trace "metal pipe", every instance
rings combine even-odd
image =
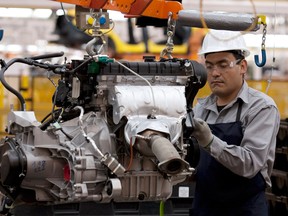
[[[162,172],[173,175],[177,174],[184,171],[184,170],[188,170],[189,166],[189,164],[181,158],[179,154],[173,145],[169,140],[164,137],[158,136],[159,135],[154,135],[153,137],[152,135],[150,142],[149,142],[152,151],[158,160],[159,162],[158,167]]]
[[[179,25],[202,28],[206,27],[210,29],[216,29],[236,31],[257,31],[260,27],[258,24],[258,17],[254,17],[253,15],[247,14],[232,13],[216,12],[203,12],[202,15],[199,11],[193,10],[182,10],[179,11],[177,23]]]

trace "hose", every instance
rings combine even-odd
[[[29,61],[25,59],[17,58],[16,58],[7,63],[7,65],[1,69],[0,74],[0,80],[5,88],[13,94],[19,99],[21,107],[21,111],[25,111],[26,109],[26,104],[24,99],[22,95],[16,90],[9,85],[4,78],[4,74],[7,69],[12,65],[17,62],[26,64],[31,65],[32,65],[31,59],[30,61]]]
[[[34,65],[40,67],[47,68],[45,69],[52,67],[54,68],[59,67],[59,66],[47,64],[43,64],[36,61],[36,60],[48,58],[59,57],[65,54],[62,52],[58,52],[60,53],[54,53],[36,56],[29,58],[17,58],[13,59],[6,64],[0,71],[0,80],[4,87],[18,98],[19,102],[20,100],[21,111],[25,111],[26,109],[26,105],[25,100],[21,94],[16,90],[9,85],[6,81],[4,77],[4,74],[7,69],[15,63],[23,63],[29,65]]]

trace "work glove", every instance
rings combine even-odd
[[[193,118],[194,128],[193,133],[192,131],[192,136],[195,137],[198,142],[199,145],[205,148],[208,148],[212,142],[214,137],[207,123],[201,119],[197,118]]]

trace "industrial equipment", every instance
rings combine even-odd
[[[174,186],[184,181],[193,174],[194,168],[185,160],[194,156],[191,150],[194,144],[190,135],[193,129],[193,101],[198,91],[206,82],[206,70],[199,62],[183,59],[172,58],[173,46],[173,36],[179,12],[182,8],[181,1],[151,0],[147,1],[99,0],[95,1],[69,0],[58,1],[78,5],[76,13],[77,25],[81,30],[90,31],[93,38],[86,46],[87,55],[81,60],[66,61],[62,64],[54,64],[43,61],[48,58],[62,57],[64,53],[57,53],[31,57],[13,59],[9,62],[1,61],[0,79],[5,88],[15,95],[20,101],[21,108],[18,112],[12,108],[8,116],[7,129],[8,135],[0,141],[0,190],[3,195],[2,204],[2,213],[21,205],[55,205],[60,204],[94,202],[98,203],[125,202],[165,201],[171,196]],[[108,29],[113,22],[109,18],[108,9],[121,11],[128,16],[145,17],[159,19],[166,22],[168,39],[159,61],[147,55],[142,62],[118,61],[102,53],[106,43],[102,29]],[[27,111],[24,97],[7,83],[4,75],[7,69],[15,63],[20,63],[42,68],[60,77],[52,99],[53,109],[42,121],[37,120],[33,111]],[[253,18],[250,24],[256,24]]]
[[[126,202],[167,200],[170,196],[174,185],[183,181],[192,174],[193,168],[185,160],[188,146],[192,144],[190,135],[191,129],[192,110],[190,106],[198,90],[206,84],[206,72],[202,65],[194,61],[184,60],[164,60],[157,62],[150,58],[146,58],[144,62],[119,62],[102,55],[90,56],[85,56],[83,60],[77,60],[61,65],[53,65],[49,63],[43,63],[39,60],[53,55],[43,56],[30,58],[14,59],[6,64],[2,64],[1,81],[4,86],[18,97],[21,103],[21,111],[11,110],[8,119],[7,131],[10,135],[0,141],[0,171],[1,192],[14,201],[13,206],[28,203],[55,204],[92,201],[99,202],[121,201]],[[25,110],[25,102],[22,96],[12,88],[4,79],[4,72],[12,65],[18,62],[43,68],[61,76],[52,100],[54,109],[47,118],[40,122],[35,118],[34,112]]]

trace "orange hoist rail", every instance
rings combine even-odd
[[[183,7],[181,3],[177,1],[155,0],[52,0],[54,1],[72,4],[81,6],[87,8],[102,9],[118,11],[128,16],[136,16],[134,17],[143,16],[152,17],[162,19],[166,19],[169,17],[169,13],[173,13],[172,14],[173,19],[177,19],[179,11],[183,9]]]

